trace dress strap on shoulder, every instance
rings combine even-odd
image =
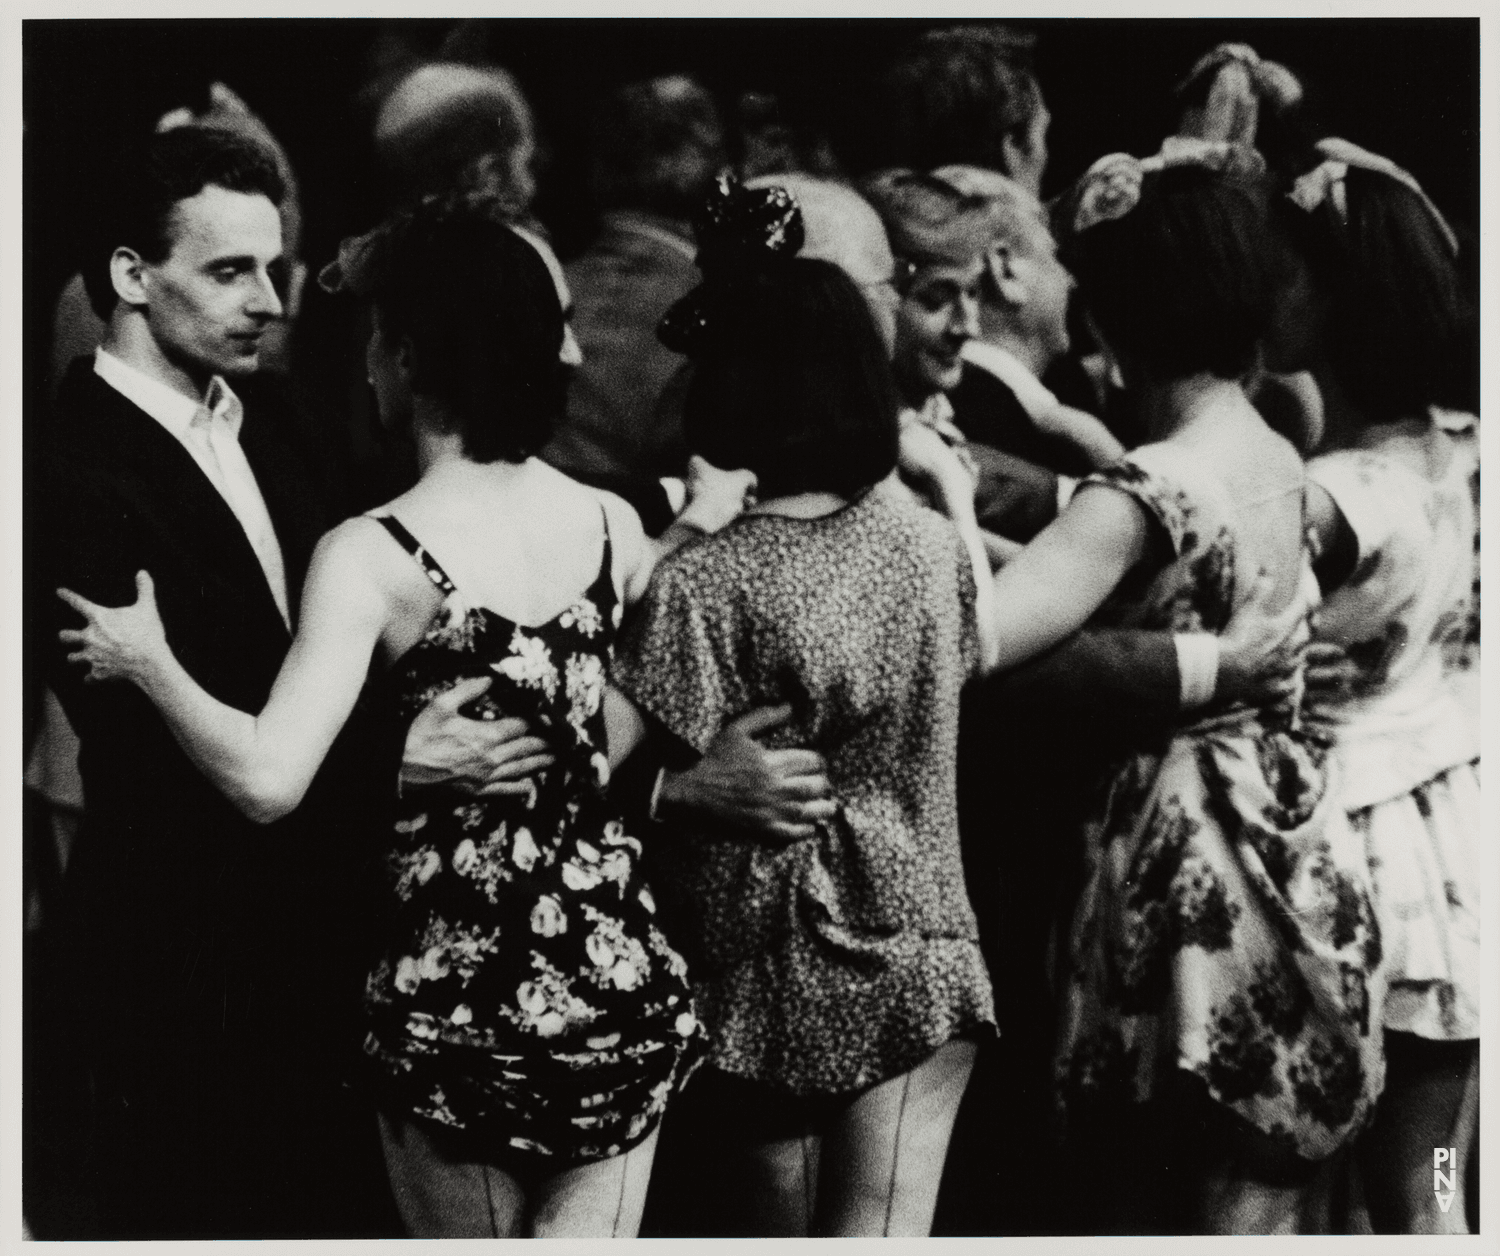
[[[384,526],[393,539],[417,561],[433,584],[447,596],[457,593],[457,587],[438,562],[394,516],[387,514],[372,514],[367,516]]]

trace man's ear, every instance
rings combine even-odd
[[[143,306],[147,304],[146,286],[143,259],[132,249],[123,246],[116,248],[110,259],[110,269],[112,284],[118,297],[127,304],[134,306]]]
[[[416,352],[414,344],[409,335],[403,335],[397,347],[395,358],[396,365],[409,387],[416,371]]]
[[[1016,266],[1016,257],[1011,245],[996,243],[989,249],[986,261],[990,282],[1001,303],[1013,309],[1023,305],[1029,297],[1029,291]]]

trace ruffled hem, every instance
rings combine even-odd
[[[827,967],[806,955],[759,955],[721,977],[695,985],[695,1000],[710,1037],[709,1061],[718,1069],[799,1095],[840,1094],[861,1090],[913,1069],[946,1042],[960,1037],[996,1034],[995,1015],[988,973],[977,945],[964,939],[916,939],[919,949],[896,967],[866,975],[850,969],[831,974]]]
[[[1465,1040],[1479,1037],[1480,999],[1479,881],[1480,787],[1476,761],[1449,769],[1401,797],[1349,812],[1350,823],[1364,839],[1373,881],[1376,917],[1380,926],[1389,987],[1380,1018],[1385,1028],[1439,1040]]]

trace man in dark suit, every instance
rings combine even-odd
[[[541,456],[576,479],[617,492],[636,507],[649,536],[663,532],[674,512],[658,480],[685,474],[687,455],[678,405],[658,407],[658,399],[684,360],[659,342],[655,329],[668,308],[700,282],[691,223],[725,158],[722,128],[711,95],[691,78],[675,75],[627,84],[611,96],[597,121],[591,164],[593,190],[603,209],[600,233],[587,250],[564,269],[573,300],[572,323],[583,356],[570,383],[568,413]]]
[[[87,815],[65,887],[77,1032],[91,1072],[96,1124],[91,1175],[101,1237],[251,1237],[380,1233],[384,1203],[372,1124],[339,1088],[344,1056],[354,1054],[360,936],[352,893],[404,761],[417,774],[486,776],[481,760],[495,733],[457,715],[455,697],[419,716],[408,737],[355,717],[306,802],[295,814],[265,828],[248,821],[194,769],[148,701],[130,686],[90,685],[55,638],[75,617],[46,595],[46,675],[79,735]],[[309,433],[255,373],[262,336],[281,314],[281,181],[271,160],[252,142],[208,128],[184,127],[154,136],[126,158],[99,200],[84,280],[108,331],[93,360],[76,360],[58,397],[33,516],[44,591],[62,585],[109,605],[134,600],[136,572],[150,570],[169,639],[181,662],[215,697],[249,712],[262,707],[289,647],[299,589],[316,540],[334,520]]]

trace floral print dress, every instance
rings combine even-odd
[[[1349,692],[1324,696],[1309,705],[1309,716],[1335,736],[1343,766],[1342,803],[1366,844],[1387,960],[1389,987],[1382,1018],[1386,1028],[1444,1041],[1478,1038],[1480,1014],[1480,830],[1477,578],[1474,559],[1478,529],[1473,481],[1479,470],[1476,418],[1444,413],[1424,432],[1395,435],[1389,445],[1330,453],[1309,463],[1309,475],[1335,499],[1358,540],[1359,557],[1350,579],[1329,595],[1319,614],[1318,638],[1344,646],[1360,673]],[[1421,465],[1442,469],[1428,476],[1418,472]]]
[[[1071,1133],[1158,1093],[1180,1070],[1200,1078],[1210,1096],[1291,1151],[1312,1161],[1326,1158],[1363,1127],[1383,1086],[1381,947],[1362,844],[1343,814],[1328,741],[1299,727],[1293,714],[1218,705],[1116,766],[1102,802],[1085,829],[1086,880],[1071,934],[1056,1071],[1060,1110]],[[1231,615],[1236,581],[1235,513],[1213,473],[1189,450],[1163,442],[1143,447],[1088,480],[1129,493],[1169,537],[1175,559],[1149,579],[1118,588],[1095,622],[1176,632],[1219,631]]]
[[[385,677],[386,696],[404,721],[464,678],[494,677],[492,688],[463,711],[476,718],[520,716],[552,744],[557,761],[525,796],[474,797],[441,785],[410,791],[401,799],[386,862],[389,916],[384,953],[366,979],[366,1046],[384,1109],[467,1132],[500,1155],[530,1154],[562,1167],[621,1154],[649,1135],[685,1074],[701,1035],[686,982],[686,965],[655,923],[655,903],[638,867],[642,847],[604,802],[608,771],[601,695],[621,611],[613,584],[607,522],[601,568],[591,587],[560,615],[534,628],[467,604],[444,571],[397,520],[378,519],[446,596],[436,623]]]
[[[614,683],[688,748],[703,753],[725,723],[754,708],[787,702],[794,711],[787,725],[768,734],[766,745],[811,747],[824,755],[838,812],[806,840],[774,845],[710,822],[663,831],[664,890],[677,899],[713,1067],[800,1097],[854,1093],[912,1069],[951,1039],[994,1032],[993,997],[965,884],[955,809],[959,692],[979,661],[972,566],[950,521],[884,485],[832,514],[812,519],[749,513],[660,565],[611,672]]]

